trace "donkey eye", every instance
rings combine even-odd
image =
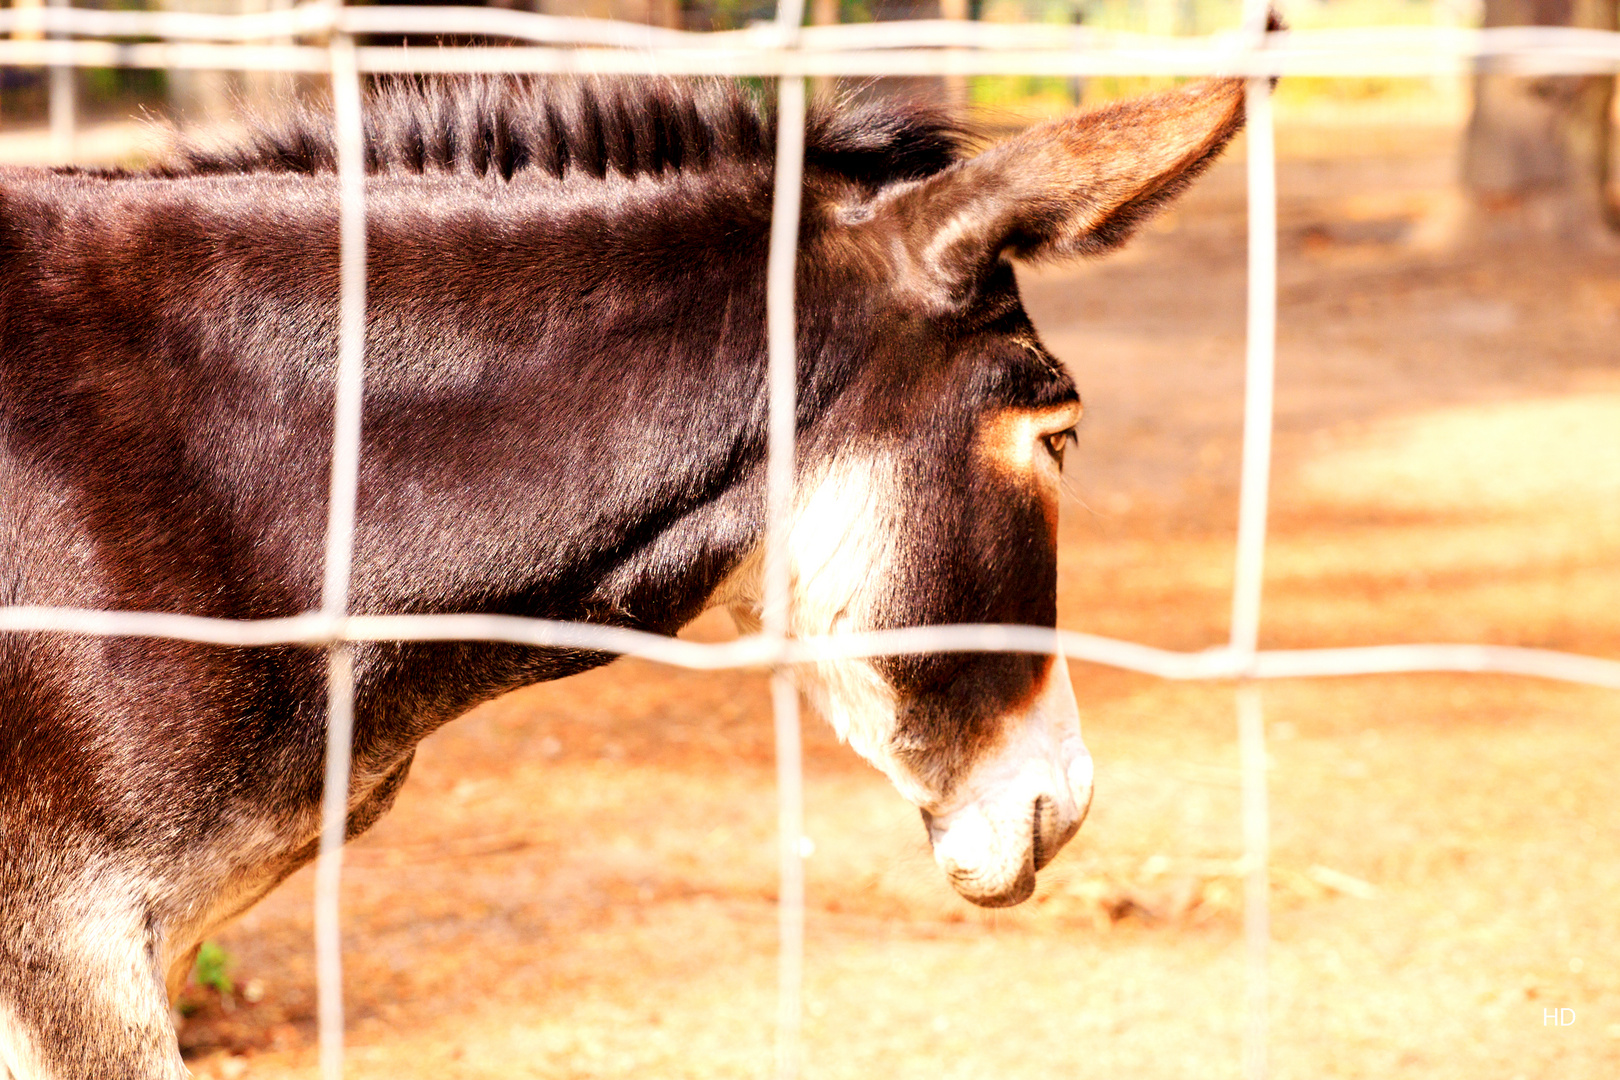
[[[1061,467],[1065,448],[1075,436],[1074,428],[1069,428],[1062,431],[1044,436],[1042,440],[1048,451]]]

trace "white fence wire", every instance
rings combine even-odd
[[[299,616],[247,621],[172,614],[21,606],[0,607],[0,632],[55,632],[99,636],[145,636],[242,647],[300,643],[329,650],[329,719],[320,853],[315,874],[320,1069],[326,1080],[343,1075],[343,1026],[339,894],[353,713],[352,644],[379,640],[473,640],[603,651],[694,669],[770,666],[779,794],[779,972],[775,1075],[799,1076],[804,904],[799,703],[787,669],[818,660],[947,651],[1021,651],[1101,664],[1171,679],[1235,679],[1243,794],[1246,977],[1243,1076],[1255,1080],[1267,1075],[1268,826],[1263,709],[1255,679],[1430,671],[1493,672],[1620,688],[1620,660],[1537,649],[1469,644],[1412,644],[1323,649],[1258,649],[1273,414],[1277,234],[1275,142],[1268,81],[1272,76],[1437,76],[1481,70],[1524,75],[1620,73],[1620,32],[1548,27],[1469,29],[1400,27],[1265,33],[1265,0],[1246,0],[1242,28],[1199,38],[1158,37],[1065,26],[926,20],[803,28],[803,0],[780,0],[777,20],[741,31],[694,33],[607,20],[463,7],[356,7],[317,1],[280,11],[234,15],[89,10],[60,6],[0,9],[0,64],[53,68],[51,123],[57,134],[71,138],[73,66],[326,72],[332,81],[341,208],[341,314],[330,499],[321,607]],[[979,75],[1218,75],[1247,77],[1249,261],[1244,437],[1230,639],[1226,646],[1189,654],[1062,629],[995,625],[923,627],[805,639],[790,637],[786,527],[792,492],[795,402],[793,297],[807,76]],[[347,610],[359,464],[365,321],[365,217],[360,81],[364,74],[453,72],[767,76],[778,79],[779,124],[767,291],[769,393],[764,627],[760,634],[721,644],[700,644],[621,628],[494,615],[350,615]],[[356,45],[356,35],[440,34],[502,39],[528,44],[423,48]],[[285,44],[296,37],[326,44]]]

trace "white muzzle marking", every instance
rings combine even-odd
[[[1077,704],[1066,663],[1060,657],[1054,660],[1042,692],[1023,715],[1009,717],[1005,741],[996,753],[974,768],[945,807],[925,814],[937,863],[960,894],[981,906],[1008,906],[1026,900],[1033,891],[1036,873],[1078,829],[1089,807],[1093,782],[1092,760],[1081,738]]]

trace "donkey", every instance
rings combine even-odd
[[[352,606],[357,613],[488,612],[585,621],[670,634],[712,605],[729,605],[744,624],[759,617],[764,445],[764,275],[773,178],[773,115],[738,88],[716,82],[494,80],[392,83],[366,104],[369,234],[368,370]],[[332,127],[320,113],[294,108],[229,147],[182,145],[160,165],[139,172],[0,171],[0,602],[259,618],[311,610],[319,597],[337,335],[337,201]],[[1062,455],[1082,410],[1073,380],[1042,345],[1022,307],[1010,259],[1058,259],[1106,252],[1203,170],[1242,124],[1241,83],[1208,81],[1039,126],[972,156],[962,129],[921,106],[816,106],[808,125],[798,280],[798,462],[791,541],[794,634],[807,635],[965,621],[1055,625],[1056,525]],[[0,1074],[18,1078],[182,1078],[169,1007],[202,941],[314,856],[317,844],[325,724],[323,655],[307,647],[236,649],[177,642],[6,633],[0,636]],[[843,737],[921,810],[938,862],[963,897],[987,907],[1019,903],[1086,813],[1092,780],[1067,668],[1045,656],[932,654],[821,664],[799,674],[805,691]],[[489,644],[413,642],[358,646],[350,836],[387,811],[424,736],[496,694],[607,663],[608,655]]]

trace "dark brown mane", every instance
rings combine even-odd
[[[775,113],[737,83],[718,80],[519,78],[389,79],[370,93],[365,108],[367,171],[456,172],[508,179],[529,169],[561,178],[571,171],[602,178],[611,170],[625,176],[663,175],[666,171],[703,170],[722,163],[769,166],[774,157]],[[812,107],[807,131],[806,164],[874,187],[937,173],[960,158],[966,133],[941,112],[915,104],[819,104]],[[279,113],[253,118],[248,133],[233,145],[215,146],[184,140],[155,171],[165,176],[265,172],[313,173],[335,169],[333,118],[325,105],[297,104]]]

